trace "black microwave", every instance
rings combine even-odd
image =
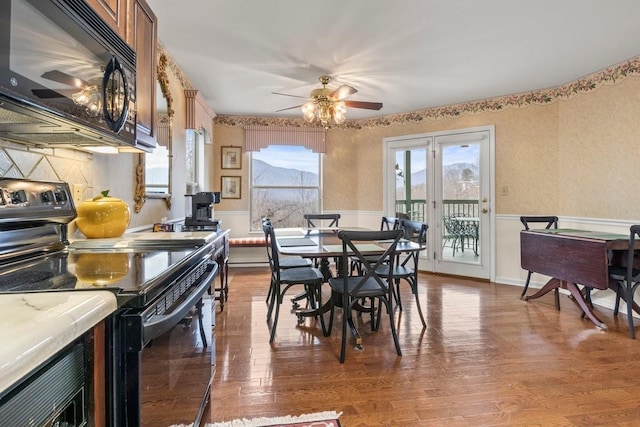
[[[39,146],[71,145],[76,147],[109,145],[120,147],[135,147],[136,133],[136,99],[135,52],[83,0],[0,0],[0,125],[0,139]]]

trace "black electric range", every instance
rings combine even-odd
[[[0,178],[0,293],[110,289],[116,293],[120,305],[143,307],[159,296],[179,276],[203,261],[213,249],[205,238],[187,233],[140,233],[134,237],[103,239],[88,239],[70,243],[67,233],[67,226],[77,215],[68,185],[63,182],[52,182],[5,178]],[[181,235],[180,239],[172,238]]]
[[[139,426],[156,424],[154,406],[160,401],[173,405],[176,398],[181,398],[181,408],[167,424],[199,424],[210,390],[214,361],[211,314],[213,306],[212,298],[208,297],[219,268],[214,256],[214,250],[224,236],[208,239],[197,236],[170,233],[138,234],[120,239],[88,239],[78,246],[69,240],[68,226],[77,216],[68,183],[0,178],[0,293],[110,290],[116,294],[119,307],[105,322],[106,405],[105,425]],[[157,363],[165,363],[168,367],[188,363],[184,376],[171,371],[158,375]]]
[[[210,252],[210,248],[206,245],[200,247],[180,248],[161,247],[153,248],[101,249],[90,248],[74,249],[65,248],[59,251],[32,256],[27,259],[5,263],[0,266],[0,293],[87,290],[107,289],[115,293],[120,307],[144,307],[164,292],[167,286],[182,273],[197,265],[200,260]]]

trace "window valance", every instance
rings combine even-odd
[[[245,151],[258,151],[271,145],[284,145],[303,146],[317,153],[325,153],[325,129],[320,128],[300,127],[268,126],[247,126],[245,129]]]

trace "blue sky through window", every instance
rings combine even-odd
[[[479,160],[480,144],[476,143],[471,144],[457,145],[449,145],[443,146],[443,165],[449,165],[459,163],[468,163],[477,165]]]
[[[263,161],[273,166],[285,168],[301,170],[311,172],[317,174],[319,169],[318,165],[319,155],[304,147],[297,146],[271,145],[270,146],[257,152],[253,152],[253,158]]]

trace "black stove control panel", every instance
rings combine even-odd
[[[46,181],[40,181],[11,178],[0,178],[0,222],[21,222],[34,220],[58,223],[67,223],[75,218],[76,212],[68,184],[64,182]]]

